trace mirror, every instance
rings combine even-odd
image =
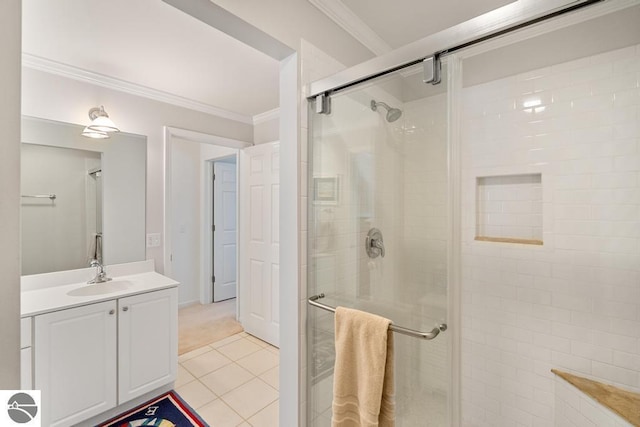
[[[145,260],[146,256],[145,237],[146,207],[146,137],[122,132],[114,134],[109,139],[95,140],[80,136],[84,126],[25,116],[22,117],[21,193],[22,197],[22,274],[27,275],[89,267],[91,259],[100,259],[104,265]]]

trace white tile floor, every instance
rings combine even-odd
[[[279,356],[278,349],[243,332],[182,355],[178,358],[179,364],[175,388],[179,395],[212,427],[244,427],[248,426],[259,427],[274,427],[278,425],[279,411]]]

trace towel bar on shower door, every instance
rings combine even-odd
[[[433,339],[441,332],[446,331],[447,325],[443,323],[437,326],[428,332],[419,331],[390,324],[389,329],[395,332],[406,335],[422,339],[429,340]],[[325,297],[324,293],[320,293],[322,294],[314,295],[308,298],[308,304],[322,309],[328,311],[335,313],[336,309],[337,308],[317,302],[317,300]]]
[[[22,198],[47,198],[52,200],[52,201],[56,199],[57,198],[56,194],[45,194],[47,195],[41,194],[43,195],[37,194],[39,195],[21,195]]]

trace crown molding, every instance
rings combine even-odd
[[[248,124],[253,124],[253,117],[230,111],[204,103],[169,93],[133,83],[59,62],[27,53],[22,53],[22,66],[44,72],[91,84],[118,91],[189,109],[235,121]]]
[[[387,43],[355,14],[355,13],[339,0],[310,0],[308,1],[325,14],[337,24],[362,44],[378,56],[385,54],[393,50],[391,46]]]
[[[269,121],[279,119],[280,115],[280,107],[273,109],[253,116],[253,125],[255,125]]]
[[[165,140],[169,137],[174,137],[183,139],[189,141],[222,146],[230,148],[239,149],[245,148],[254,145],[254,143],[210,134],[174,127],[166,126],[164,127],[165,135]]]

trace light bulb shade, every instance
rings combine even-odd
[[[91,129],[88,125],[83,131],[81,135],[85,137],[96,139],[103,139],[110,138],[110,137],[107,132]]]
[[[119,132],[119,129],[117,127],[109,117],[105,115],[106,116],[99,116],[92,120],[92,123],[86,128],[94,131],[105,132]]]

